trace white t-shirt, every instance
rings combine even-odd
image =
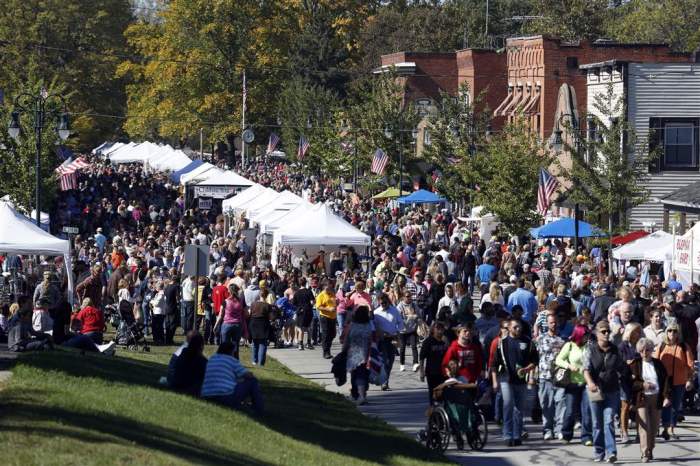
[[[654,388],[650,390],[644,390],[644,395],[653,395],[659,393],[659,385],[658,376],[654,367],[653,362],[649,362],[642,360],[642,377],[644,382],[648,382],[652,384]]]

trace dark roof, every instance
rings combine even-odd
[[[673,192],[659,199],[664,205],[677,206],[696,208],[700,208],[700,181],[699,181],[680,188]]]

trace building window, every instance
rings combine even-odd
[[[691,122],[669,122],[664,124],[664,133],[663,160],[665,168],[696,168],[697,164],[696,143],[694,135],[694,124]]]

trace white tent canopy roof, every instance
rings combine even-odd
[[[305,216],[308,211],[313,210],[318,210],[323,204],[312,204],[304,200],[303,202],[288,210],[276,210],[259,222],[261,233],[270,233],[287,225],[293,222],[294,219],[300,217]]]
[[[620,260],[647,260],[657,262],[661,262],[672,259],[673,239],[673,235],[662,231],[658,231],[621,246],[613,250],[613,258]]]
[[[161,147],[156,144],[147,141],[132,147],[133,148],[128,149],[124,147],[110,154],[109,158],[112,163],[128,163],[143,162],[148,160],[160,151]]]
[[[226,199],[222,202],[222,208],[224,212],[230,212],[269,190],[272,190],[256,183],[238,194],[230,198]]]
[[[277,191],[268,188],[267,190],[252,198],[247,200],[240,204],[233,206],[233,210],[244,210],[246,217],[250,218],[250,214],[262,208],[275,199],[280,196]]]
[[[176,150],[168,146],[164,146],[158,155],[148,160],[148,165],[157,170],[166,171],[176,171],[188,165],[192,161],[185,153],[180,150]]]
[[[197,184],[201,186],[253,186],[255,183],[245,178],[230,170],[224,171],[208,178]]]
[[[211,163],[205,163],[191,171],[181,176],[180,180],[180,184],[184,185],[196,179],[204,173],[213,168],[216,168]]]
[[[117,143],[108,150],[103,152],[103,156],[111,159],[112,156],[115,156],[122,152],[126,152],[129,151],[138,145],[138,143],[130,142],[127,144],[121,143]]]
[[[278,194],[279,196],[264,206],[254,211],[250,212],[249,219],[256,223],[260,223],[278,211],[288,211],[294,208],[298,205],[307,202],[293,193],[286,190]]]
[[[275,230],[273,242],[283,245],[369,245],[371,240],[369,236],[363,233],[343,219],[334,214],[328,206],[323,205],[317,209],[310,210],[295,219],[290,220],[289,225],[276,231]]]
[[[73,288],[72,266],[70,252],[70,244],[68,240],[63,240],[55,237],[36,226],[31,220],[16,211],[10,201],[0,200],[0,252],[18,254],[63,255],[67,272],[69,298],[72,304]]]

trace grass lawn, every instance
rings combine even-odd
[[[270,360],[265,368],[252,369],[263,386],[267,415],[257,418],[169,391],[158,385],[158,380],[165,372],[173,348],[153,347],[151,353],[131,353],[121,349],[114,358],[63,350],[21,355],[13,369],[13,376],[0,392],[0,443],[3,447],[2,465],[103,465],[107,464],[146,465],[202,464],[223,465],[328,465],[373,464],[410,465],[448,463],[445,459],[432,453],[384,422],[363,416],[345,399],[295,375],[274,360]],[[248,354],[241,354],[242,361],[249,361]]]

